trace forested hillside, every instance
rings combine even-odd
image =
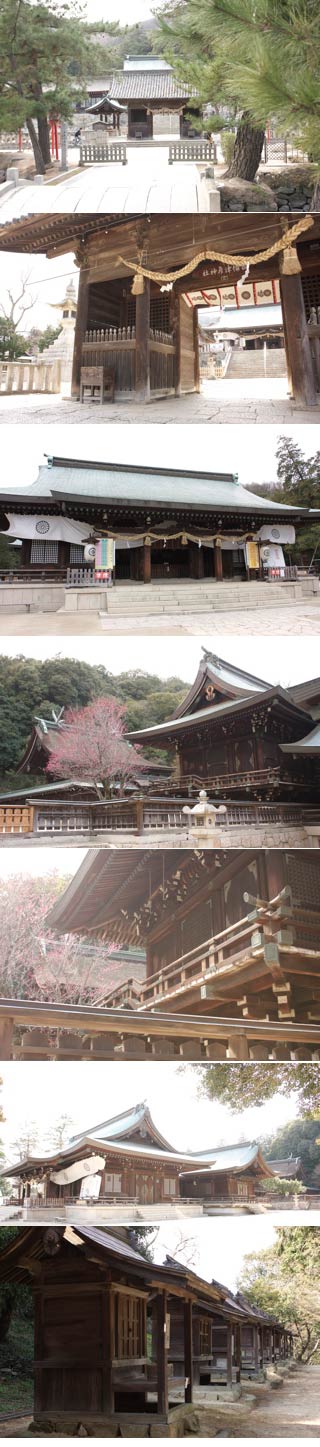
[[[126,725],[129,731],[163,721],[171,716],[187,691],[188,685],[176,677],[161,681],[157,676],[137,670],[115,676],[102,665],[92,665],[76,660],[58,657],[41,662],[32,658],[0,656],[0,785],[10,787],[14,773],[27,741],[35,715],[50,716],[52,707],[81,708],[94,699],[110,696],[117,698],[126,707]]]

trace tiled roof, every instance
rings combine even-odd
[[[196,93],[192,88],[178,82],[171,71],[158,71],[153,72],[147,71],[131,71],[118,73],[113,75],[109,93],[109,100],[117,100],[121,102],[145,100],[159,100],[166,99],[170,100],[187,99]]]

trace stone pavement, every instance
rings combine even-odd
[[[202,182],[199,167],[192,162],[175,163],[169,166],[169,146],[157,144],[154,148],[131,147],[127,149],[127,162],[125,166],[115,163],[85,166],[62,179],[56,177],[40,185],[27,182],[0,196],[0,221],[2,225],[25,216],[42,213],[73,212],[96,214],[197,213],[209,211],[209,194],[206,184]],[[71,165],[77,164],[75,153]]]
[[[281,426],[286,423],[319,424],[320,414],[320,397],[318,407],[309,409],[298,408],[287,394],[287,380],[282,378],[224,379],[204,383],[200,394],[193,393],[182,397],[172,396],[154,400],[143,406],[135,401],[121,401],[101,407],[98,403],[87,402],[81,405],[77,400],[49,394],[0,395],[0,424],[35,423],[88,423],[101,424],[159,423],[163,424],[214,423],[227,424],[271,423]]]
[[[143,635],[162,636],[212,636],[213,630],[215,635],[253,636],[284,635],[320,635],[320,600],[319,596],[304,603],[274,608],[222,612],[199,613],[163,615],[148,617],[132,616],[116,618],[92,613],[66,614],[60,613],[0,613],[1,637],[62,636],[68,637],[81,636],[96,636],[102,633],[111,636]]]

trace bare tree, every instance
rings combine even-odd
[[[20,274],[20,290],[17,296],[7,287],[8,302],[6,307],[0,300],[0,311],[2,316],[9,325],[12,332],[19,332],[25,314],[32,309],[37,299],[29,290],[30,272]]]

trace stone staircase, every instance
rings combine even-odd
[[[233,348],[228,369],[228,378],[233,379],[237,378],[241,379],[246,378],[252,379],[265,376],[272,377],[285,377],[286,371],[285,352],[283,348],[268,348],[266,355],[266,374],[264,368],[264,348],[255,350]]]
[[[293,604],[316,591],[313,579],[306,579],[300,582],[270,583],[259,581],[246,582],[226,581],[220,584],[213,580],[180,582],[175,583],[127,584],[106,591],[106,606],[109,617],[143,617],[179,614],[191,615],[217,611],[222,612],[275,607]]]

